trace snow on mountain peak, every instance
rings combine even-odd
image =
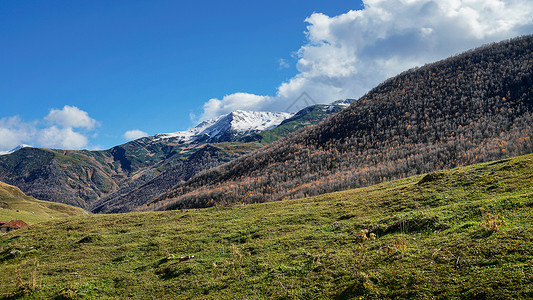
[[[262,131],[271,129],[278,125],[285,120],[293,116],[294,115],[290,113],[278,112],[267,112],[245,111],[238,110],[226,115],[232,117],[231,124],[231,129],[239,132]]]
[[[267,130],[275,127],[285,120],[293,116],[291,113],[277,112],[262,112],[237,110],[228,114],[220,116],[216,118],[202,122],[196,126],[188,130],[164,134],[159,134],[153,137],[154,141],[165,139],[175,139],[179,142],[191,142],[197,139],[202,138],[216,139],[226,135],[237,134],[241,135],[254,132]]]
[[[355,101],[357,101],[354,99],[345,99],[341,100],[338,100],[331,103],[331,105],[335,105],[339,106],[344,107],[344,108],[349,106]]]
[[[22,144],[8,151],[0,151],[0,155],[7,155],[15,152],[23,148],[29,147],[31,148],[32,146],[30,145]]]

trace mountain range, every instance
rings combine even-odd
[[[42,149],[24,145],[0,156],[0,180],[18,187],[28,195],[44,200],[74,205],[96,212],[124,212],[132,210],[151,201],[177,184],[188,179],[203,170],[222,164],[263,146],[303,127],[318,123],[323,119],[343,109],[352,100],[342,100],[329,105],[315,105],[304,109],[294,114],[284,113],[236,111],[204,122],[189,130],[146,137],[102,151]]]

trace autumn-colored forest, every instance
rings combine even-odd
[[[407,71],[382,83],[346,109],[315,126],[303,129],[263,148],[221,166],[205,171],[178,185],[142,209],[153,210],[195,208],[239,202],[249,203],[273,201],[296,198],[369,185],[435,170],[503,158],[533,152],[533,36],[526,36],[492,44],[431,64]]]

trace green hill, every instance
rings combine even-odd
[[[486,299],[533,298],[533,282],[533,154],[524,156],[401,179],[369,187],[301,199],[261,204],[211,208],[200,210],[136,213],[113,215],[89,215],[67,220],[56,220],[21,229],[0,237],[0,262],[3,275],[0,279],[0,293],[3,297],[50,298],[113,298],[160,299],[196,298],[215,299],[313,298],[426,299]]]
[[[68,205],[38,200],[32,197],[26,195],[16,187],[0,182],[0,221],[22,220],[31,225],[38,222],[47,221],[53,218],[61,218],[81,215],[85,213],[82,209]]]

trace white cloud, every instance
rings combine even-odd
[[[80,149],[86,147],[88,143],[88,138],[84,135],[80,133],[73,131],[72,127],[63,128],[59,128],[55,126],[43,129],[39,133],[38,140],[39,144],[45,147],[51,148],[70,149]]]
[[[318,102],[325,103],[344,98],[358,98],[375,86],[386,79],[410,68],[441,59],[484,44],[520,35],[533,33],[533,6],[530,0],[387,0],[364,0],[364,9],[350,11],[344,14],[331,17],[316,12],[307,18],[307,42],[297,52],[297,66],[298,74],[278,87],[277,95],[273,97],[239,93],[225,96],[222,100],[212,99],[205,103],[202,119],[222,114],[235,109],[266,110],[284,110],[305,91]]]
[[[257,107],[266,106],[273,103],[274,98],[267,96],[261,96],[252,94],[244,93],[237,93],[225,96],[222,100],[216,99],[211,99],[203,105],[203,113],[200,119],[203,120],[211,119],[217,116],[231,112],[237,110],[255,110]]]
[[[62,127],[81,128],[92,130],[97,124],[96,120],[92,119],[87,112],[83,111],[78,108],[74,106],[65,105],[62,110],[55,109],[51,109],[49,113],[44,119],[54,124],[61,125]]]
[[[26,123],[22,121],[20,117],[14,116],[0,119],[0,150],[10,150],[16,147],[25,142],[29,142],[36,132],[35,123]]]
[[[85,148],[89,142],[88,136],[98,123],[97,121],[89,117],[88,113],[81,110],[76,107],[67,105],[61,110],[55,109],[51,109],[48,115],[41,120],[26,122],[17,116],[4,118],[0,119],[0,151],[5,151],[10,150],[23,143],[32,145],[38,147],[44,147],[66,149],[78,149]],[[74,128],[80,128],[83,132],[74,131]],[[96,133],[91,135],[95,137]]]
[[[14,148],[18,145],[22,144],[22,141],[20,137],[17,133],[16,131],[6,128],[0,128],[0,149],[8,150]]]
[[[140,130],[135,129],[137,130],[131,130],[124,133],[123,138],[127,140],[133,140],[148,136],[148,133]]]
[[[290,68],[290,64],[287,61],[287,60],[281,58],[281,59],[278,60],[279,64],[279,69],[285,69]]]

